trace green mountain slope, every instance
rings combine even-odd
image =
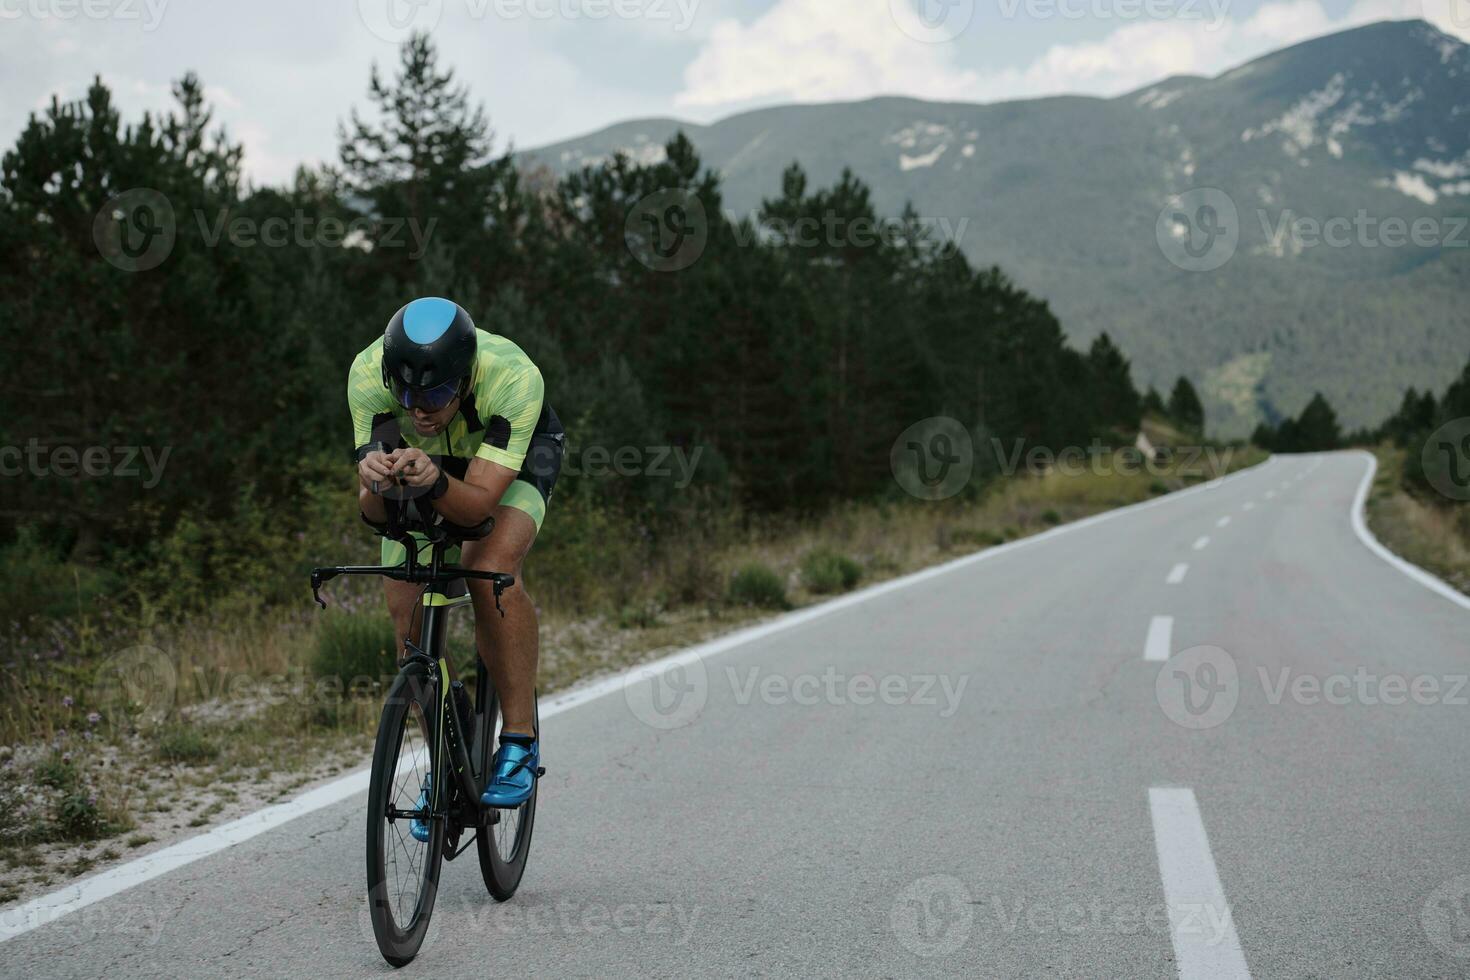
[[[985,105],[884,98],[845,104],[785,106],[748,112],[705,127],[660,118],[623,123],[582,138],[523,153],[520,163],[561,173],[620,151],[656,160],[666,139],[681,128],[725,178],[726,206],[739,214],[753,213],[778,191],[782,168],[797,160],[817,185],[832,183],[847,166],[872,186],[878,207],[894,215],[910,200],[921,215],[954,234],[974,262],[1001,265],[1026,288],[1047,298],[1078,343],[1108,330],[1134,360],[1139,383],[1164,386],[1181,372],[1200,382],[1214,430],[1241,435],[1259,419],[1297,413],[1320,388],[1352,426],[1376,422],[1393,410],[1406,386],[1443,387],[1470,355],[1470,319],[1464,310],[1470,269],[1470,233],[1460,221],[1470,210],[1470,48],[1418,20],[1380,23],[1292,46],[1213,78],[1177,77],[1115,99],[1064,97]],[[1209,244],[1200,229],[1160,214],[1174,196],[1205,187],[1222,190],[1236,210],[1237,243],[1225,264],[1206,272],[1177,267],[1181,243]],[[1204,221],[1193,196],[1169,209]],[[1407,240],[1418,220],[1419,244]]]

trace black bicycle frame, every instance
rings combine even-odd
[[[464,800],[473,801],[474,826],[485,826],[498,817],[498,811],[478,806],[480,788],[474,785],[473,768],[456,710],[451,706],[451,682],[446,652],[447,610],[470,602],[469,595],[449,596],[447,588],[461,578],[492,582],[497,610],[505,616],[499,600],[503,592],[514,585],[516,579],[508,574],[467,569],[443,563],[444,551],[455,542],[442,532],[430,527],[432,548],[427,566],[419,559],[417,543],[407,531],[383,536],[393,537],[406,547],[406,563],[396,566],[341,566],[312,569],[311,578],[314,599],[325,609],[319,589],[327,582],[339,576],[376,575],[425,587],[422,600],[423,617],[417,646],[410,640],[400,666],[403,671],[416,665],[422,668],[438,687],[436,717],[433,728],[435,758],[431,762],[431,771],[443,772],[444,760],[437,757],[447,744],[451,766]],[[430,800],[428,819],[443,820],[448,814],[444,799]],[[422,817],[419,812],[389,809],[389,819]],[[486,690],[479,689],[476,697],[485,698]],[[439,781],[434,781],[437,798]]]

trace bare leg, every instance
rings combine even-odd
[[[468,581],[475,611],[477,651],[489,671],[500,697],[504,731],[515,734],[534,735],[534,697],[539,655],[539,624],[534,605],[522,582],[522,564],[536,537],[536,523],[522,511],[501,505],[494,511],[495,529],[488,538],[463,546],[463,565],[477,570],[502,572],[516,576],[516,584],[501,595],[504,617],[496,607],[492,583],[485,581]]]

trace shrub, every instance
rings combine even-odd
[[[788,608],[784,581],[780,575],[767,566],[759,563],[751,563],[739,569],[731,579],[728,594],[730,603],[761,608],[783,609]]]
[[[856,561],[845,555],[826,549],[816,549],[806,554],[802,560],[801,567],[802,580],[808,590],[816,594],[826,594],[851,590],[862,578],[862,568]]]
[[[1060,514],[1054,509],[1047,509],[1041,516],[1042,522],[1050,526],[1057,526],[1061,521]]]
[[[1005,543],[1005,535],[992,530],[984,529],[961,528],[954,531],[951,537],[953,544],[957,546],[971,546],[990,547]]]
[[[344,686],[361,677],[378,678],[392,672],[394,661],[393,652],[396,642],[391,624],[384,613],[355,615],[333,610],[324,615],[316,631],[316,640],[311,667],[318,677],[339,679]]]
[[[220,747],[196,727],[180,725],[162,731],[158,738],[155,751],[161,759],[167,762],[194,766],[209,761],[219,756]]]
[[[85,788],[67,794],[59,803],[57,809],[57,829],[59,836],[67,840],[78,841],[92,840],[105,835],[110,829],[98,808],[96,799]]]

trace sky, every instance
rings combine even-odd
[[[395,65],[398,42],[412,29],[430,29],[446,62],[486,109],[497,135],[497,147],[534,148],[632,118],[666,116],[706,123],[746,109],[782,103],[850,100],[890,93],[938,100],[987,102],[1064,93],[1112,96],[1177,73],[1211,75],[1288,44],[1377,20],[1419,17],[1470,41],[1470,0],[248,0],[0,0],[0,142],[10,148],[32,112],[44,110],[53,97],[79,99],[95,74],[101,76],[128,121],[171,105],[170,84],[190,69],[200,74],[219,120],[246,149],[245,170],[255,184],[285,183],[298,165],[335,161],[338,123],[355,107],[365,107],[370,67]]]

